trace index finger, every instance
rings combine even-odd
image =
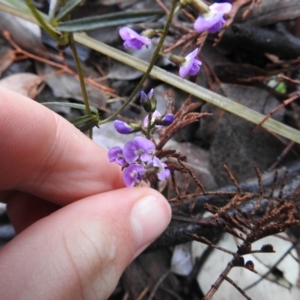
[[[67,121],[50,110],[32,100],[8,90],[0,88],[0,191],[11,190],[23,191],[60,205],[65,205],[73,201],[98,193],[104,192],[125,186],[122,182],[120,168],[116,165],[109,162],[106,151],[88,138]]]

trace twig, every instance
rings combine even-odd
[[[171,269],[169,270],[159,278],[159,279],[153,288],[149,297],[148,296],[148,300],[152,300],[155,295],[156,292],[158,288],[162,283],[169,275],[171,273]]]
[[[252,298],[251,298],[237,285],[233,280],[226,276],[224,276],[224,279],[227,281],[237,289],[247,300],[252,300]]]
[[[250,289],[256,285],[269,275],[273,270],[286,256],[295,246],[293,243],[287,250],[280,258],[280,259],[276,261],[276,262],[265,274],[261,276],[262,277],[250,285],[244,288],[245,291]]]

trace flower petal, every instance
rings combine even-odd
[[[123,174],[123,180],[126,186],[129,187],[133,187],[134,185],[139,183],[142,179],[142,174],[146,172],[146,170],[142,165],[138,164],[134,164],[124,169]]]
[[[190,53],[185,57],[186,61],[182,64],[179,70],[179,75],[182,77],[184,77],[189,74],[192,75],[196,75],[197,73],[200,69],[201,68],[196,66],[203,64],[202,63],[200,60],[199,60],[195,58],[197,56],[198,52],[198,48],[195,49],[195,50]],[[194,71],[198,70],[197,71],[197,72]],[[192,72],[191,70],[192,68]],[[190,73],[191,72],[193,73]]]
[[[152,115],[151,122],[152,123],[154,122],[155,118],[157,118],[161,116],[160,112],[157,110],[155,110]],[[148,115],[144,118],[143,122],[143,126],[146,127],[148,126],[148,119],[149,119]]]
[[[130,125],[123,121],[119,120],[115,120],[114,122],[114,126],[117,132],[121,133],[122,134],[129,134],[133,132],[133,129],[134,128],[130,127]]]
[[[232,4],[230,3],[215,3],[210,6],[210,8],[211,10],[221,12],[223,15],[229,13],[232,9]]]
[[[207,30],[211,33],[215,33],[215,32],[220,30],[225,22],[224,17],[223,19],[224,14],[228,13],[232,10],[232,5],[229,3],[213,3],[209,8],[209,12],[198,17],[194,24],[194,29],[198,32],[202,32]]]
[[[154,143],[147,139],[143,137],[135,137],[135,138],[131,140],[126,143],[123,149],[123,153],[124,157],[128,163],[134,163],[139,157],[143,162],[147,161],[151,159],[151,155],[150,155],[155,149],[155,147]]]
[[[141,49],[143,45],[149,46],[151,44],[151,40],[149,38],[142,36],[130,28],[126,27],[122,27],[121,29],[120,27],[119,33],[120,37],[124,40],[124,43],[123,44],[126,49],[129,48],[133,48],[137,50],[139,50]]]

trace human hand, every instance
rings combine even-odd
[[[106,299],[112,293],[125,267],[162,232],[170,221],[170,207],[161,194],[147,187],[129,189],[124,187],[119,166],[109,163],[106,151],[90,140],[64,119],[41,105],[25,97],[4,89],[0,89],[0,201],[7,203],[7,212],[18,235],[0,250],[0,289],[1,299],[94,299]]]

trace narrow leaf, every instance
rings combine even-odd
[[[64,17],[69,13],[77,6],[83,1],[81,0],[74,0],[70,3],[68,3],[63,7],[62,8],[57,15],[54,20],[57,21],[61,20]]]
[[[66,102],[44,102],[40,104],[43,104],[45,106],[60,106],[69,107],[82,110],[85,110],[85,105],[81,104],[72,103]],[[98,110],[95,108],[90,106],[90,111],[97,115],[98,115]]]
[[[48,15],[49,19],[49,20],[53,20],[55,14],[59,3],[59,0],[51,0],[50,2]]]
[[[131,23],[141,22],[160,16],[164,14],[164,12],[160,10],[150,10],[152,11],[136,12],[121,12],[108,14],[97,16],[84,18],[62,22],[55,28],[60,31],[65,32],[84,31],[111,26],[116,26],[123,25]]]

